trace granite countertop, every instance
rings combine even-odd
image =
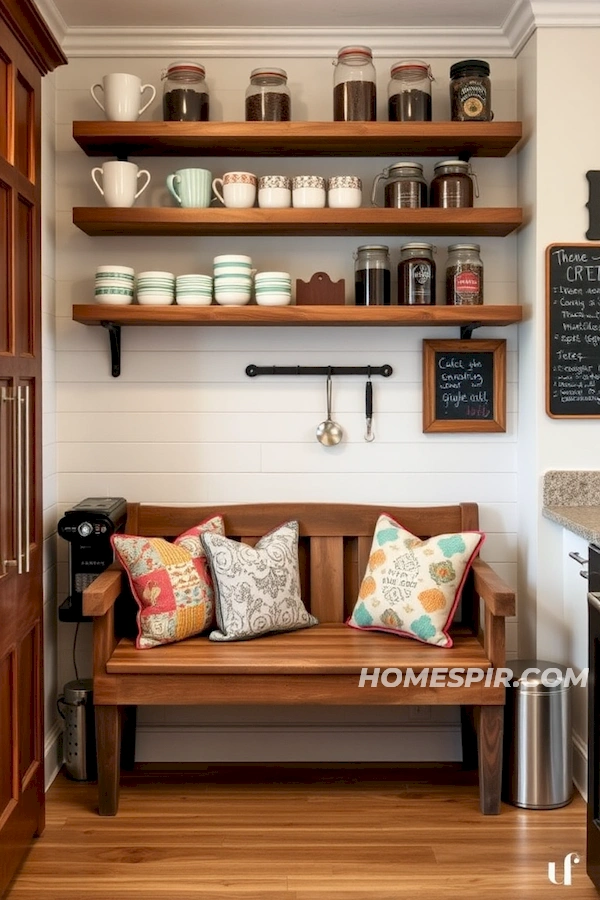
[[[542,515],[592,543],[600,543],[600,471],[551,471],[544,474]]]

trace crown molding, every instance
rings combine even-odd
[[[531,4],[531,0],[516,0],[511,10],[503,23],[502,30],[512,51],[512,55],[516,57],[534,32],[536,27],[536,22]]]
[[[56,39],[63,49],[66,37],[69,30],[65,21],[53,0],[35,0],[35,4]]]
[[[573,27],[600,26],[600,4],[599,0],[554,0],[529,0],[535,20],[536,27]]]

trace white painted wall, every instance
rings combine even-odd
[[[77,59],[56,72],[57,338],[58,513],[89,495],[124,495],[127,499],[158,502],[349,501],[389,504],[476,501],[481,504],[481,526],[489,535],[482,555],[512,584],[516,585],[518,509],[517,500],[517,328],[481,330],[480,336],[508,339],[508,433],[499,435],[423,435],[422,428],[421,340],[459,336],[453,329],[270,329],[124,328],[122,377],[111,379],[106,332],[71,322],[72,303],[92,301],[95,266],[113,262],[145,269],[210,272],[213,255],[220,252],[249,252],[257,268],[285,269],[305,280],[320,269],[345,280],[348,298],[353,294],[353,252],[360,243],[388,243],[395,269],[403,239],[338,237],[329,239],[255,238],[88,238],[71,224],[72,206],[102,203],[88,172],[100,161],[87,159],[71,138],[72,119],[98,119],[99,113],[87,88],[109,71],[129,71],[160,87],[160,72],[170,59]],[[455,711],[434,711],[435,719],[387,712],[332,712],[278,710],[240,719],[241,711],[179,709],[144,712],[138,752],[142,759],[225,758],[231,740],[227,728],[258,721],[257,740],[244,730],[241,758],[267,758],[274,723],[284,735],[277,742],[277,758],[308,758],[308,747],[284,729],[288,722],[302,728],[317,724],[320,758],[390,758],[414,759],[431,740],[403,745],[397,723],[431,729],[438,736],[439,758],[457,758],[459,750]],[[247,364],[393,364],[393,378],[375,384],[375,444],[364,443],[364,382],[360,379],[335,380],[334,412],[349,436],[338,448],[324,449],[314,439],[314,429],[324,416],[325,384],[319,379],[248,379],[243,372]],[[164,177],[184,165],[206,165],[215,176],[237,168],[267,173],[359,174],[364,180],[366,205],[373,177],[394,159],[321,160],[315,159],[143,159],[154,179],[138,204],[169,204]],[[328,59],[271,59],[288,71],[295,118],[331,120],[332,72]],[[207,63],[212,119],[241,119],[248,75],[259,59],[210,59]],[[487,304],[517,303],[517,240],[481,239]],[[516,158],[476,160],[483,206],[517,206]],[[517,118],[517,62],[492,59],[495,116],[502,120]],[[434,61],[434,118],[449,118],[447,88],[450,59]],[[70,661],[71,626],[59,625],[59,685],[74,677]],[[391,60],[376,60],[381,120],[386,118],[386,88]],[[60,541],[59,600],[67,591],[66,546]],[[90,635],[88,625],[81,627],[79,660],[85,675]],[[438,247],[438,275],[443,281],[447,240],[432,238]],[[508,625],[509,656],[517,653],[517,619]],[[159,99],[144,117],[161,119]],[[343,724],[352,731],[340,740],[334,728]],[[213,729],[206,743],[199,723]],[[424,160],[429,179],[435,160]],[[367,733],[353,725],[367,723]]]

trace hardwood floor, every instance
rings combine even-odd
[[[327,766],[304,768],[274,765],[266,767],[203,766],[192,772],[140,768],[124,776],[119,815],[115,819],[96,816],[96,785],[75,784],[60,775],[47,796],[47,831],[35,843],[9,895],[11,900],[233,900],[476,900],[542,900],[547,897],[583,900],[599,897],[585,873],[585,806],[578,794],[571,805],[556,811],[524,811],[505,804],[499,817],[482,817],[478,809],[478,795],[474,775],[450,766],[407,770],[390,767]],[[562,881],[564,856],[578,850],[582,862],[572,868],[572,886],[556,886],[548,880],[548,862],[556,862],[557,879]]]

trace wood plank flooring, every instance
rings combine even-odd
[[[7,900],[296,900],[491,900],[598,899],[598,895],[585,873],[585,806],[578,794],[571,805],[556,811],[524,811],[505,804],[499,817],[481,817],[475,776],[450,766],[406,770],[399,767],[333,766],[269,766],[199,766],[195,771],[138,767],[135,772],[124,776],[119,815],[115,819],[96,816],[96,785],[71,783],[61,775],[48,792],[46,833],[35,842]],[[578,850],[582,863],[573,867],[572,886],[556,886],[548,880],[548,863],[555,860],[560,880],[564,856]]]

